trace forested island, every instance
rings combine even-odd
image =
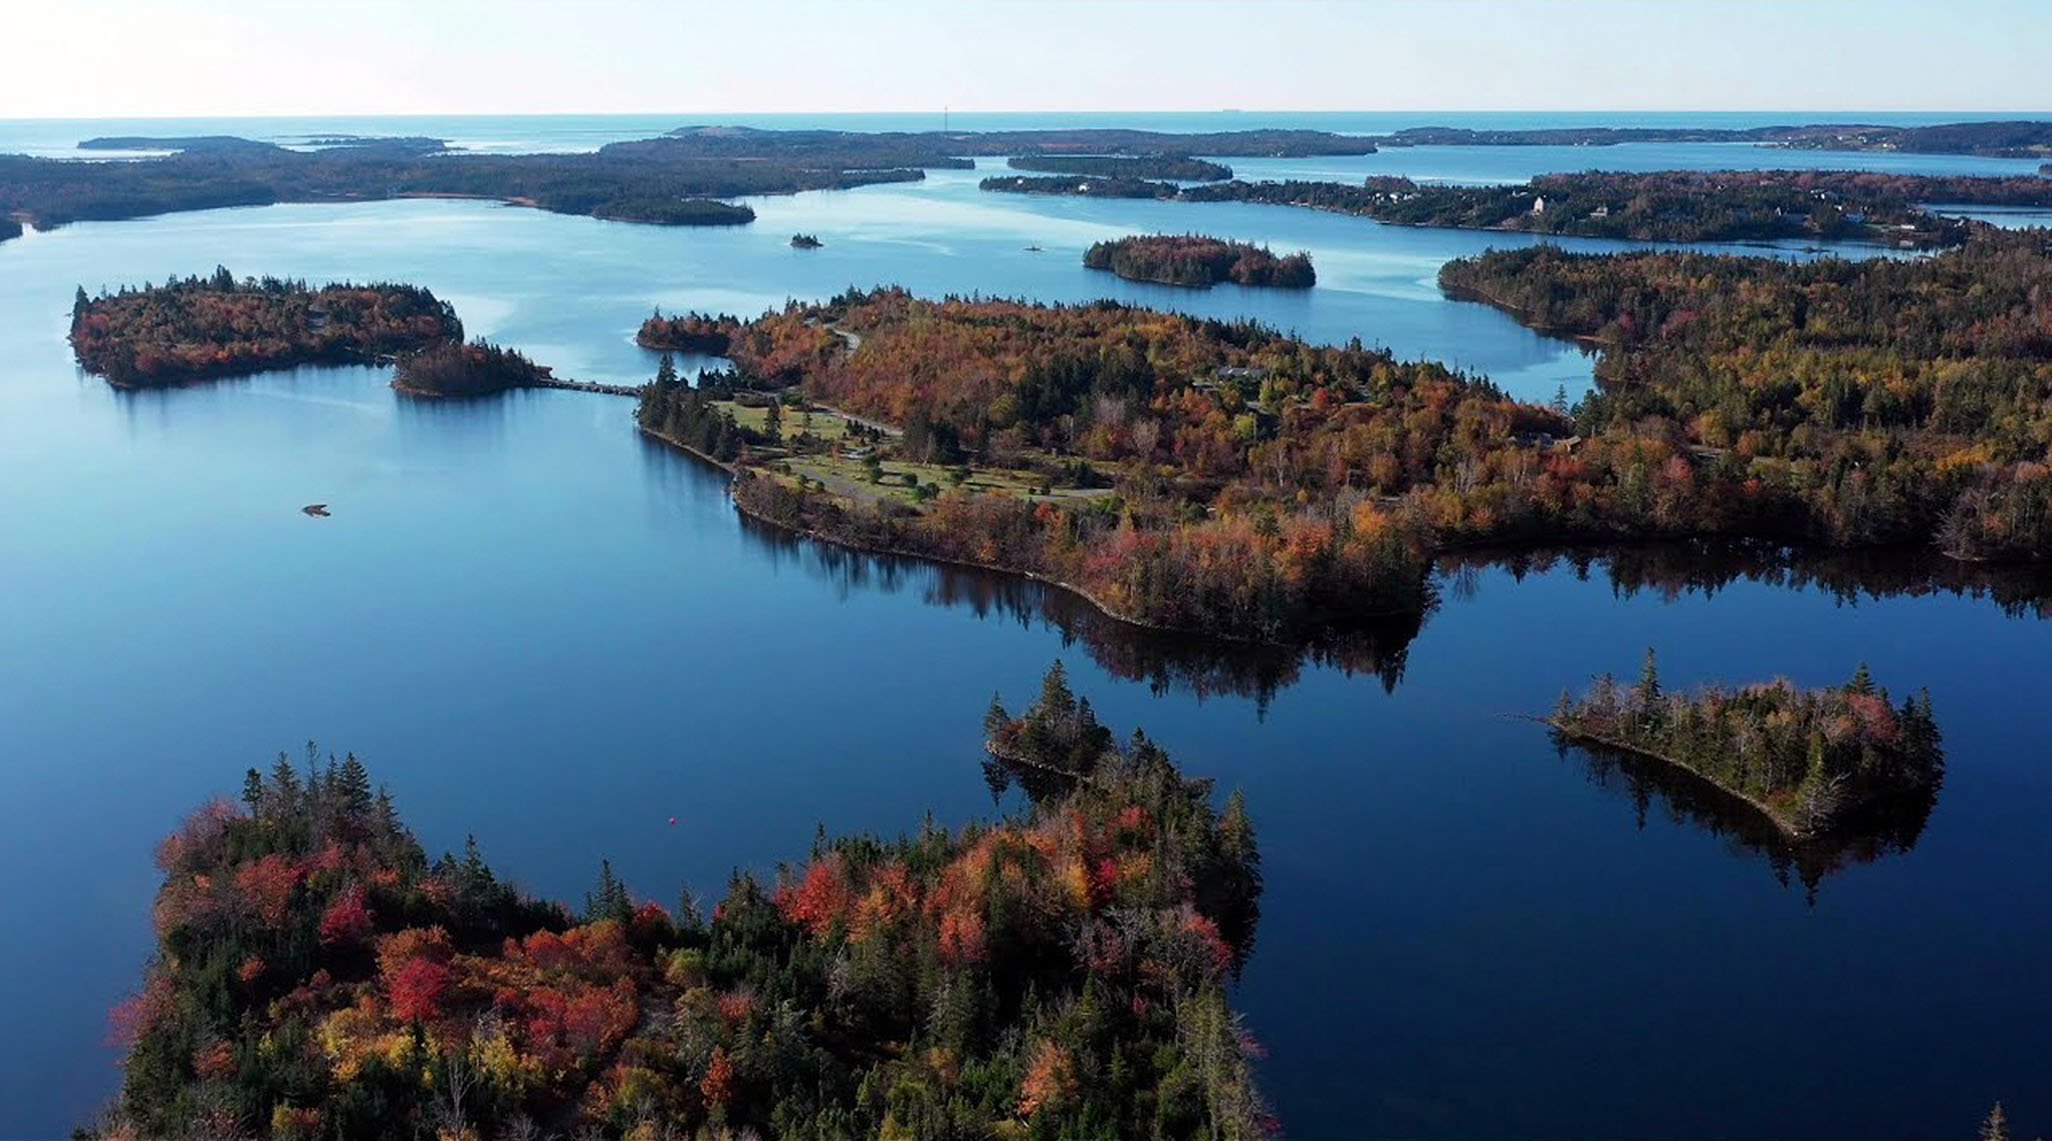
[[[1578,432],[1595,438],[1656,435],[1689,459],[1672,471],[1695,488],[1709,472],[1736,497],[1709,514],[1744,517],[1765,533],[1801,533],[1839,545],[1889,543],[1934,544],[1958,559],[2040,561],[2052,558],[2052,472],[2046,442],[2052,430],[2052,332],[2043,310],[2052,264],[2042,231],[1979,231],[1966,247],[1924,259],[1796,262],[1675,252],[1573,255],[1545,246],[1448,262],[1439,278],[1447,291],[1502,307],[1527,325],[1601,346],[1597,391],[1574,412]]]
[[[1016,170],[1104,177],[1170,180],[1195,182],[1224,180],[1234,177],[1231,167],[1182,154],[1143,156],[1039,155],[1013,156],[1006,165]]]
[[[797,233],[792,236],[789,243],[793,248],[806,249],[813,249],[820,248],[823,244],[816,235],[808,233]]]
[[[1250,1078],[1250,1048],[1224,990],[1252,946],[1261,883],[1255,835],[1239,796],[1216,808],[1210,782],[1186,777],[1142,734],[1117,744],[1055,667],[1022,717],[989,712],[992,788],[1022,782],[1027,805],[1015,815],[951,832],[927,822],[895,837],[818,837],[808,857],[765,880],[740,871],[707,917],[687,890],[675,910],[635,896],[605,865],[579,910],[525,896],[493,872],[474,845],[431,861],[356,757],[248,771],[239,804],[218,799],[197,810],[158,850],[164,881],[152,913],[160,951],[114,1021],[124,1056],[122,1089],[98,1135],[305,1138],[616,1136],[1258,1137],[1273,1129]]]
[[[74,300],[70,337],[79,365],[123,389],[162,386],[310,364],[378,363],[436,345],[461,342],[464,331],[451,306],[423,288],[393,283],[310,286],[305,282],[270,278],[238,280],[224,267],[210,276],[171,280],[159,286],[123,290],[91,299],[80,288]]]
[[[741,322],[732,316],[713,317],[694,313],[667,317],[657,308],[637,331],[636,342],[641,348],[722,356],[727,353],[733,336],[740,330]]]
[[[1671,693],[1661,688],[1654,655],[1649,651],[1637,685],[1622,686],[1605,674],[1579,699],[1565,694],[1548,722],[1566,741],[1640,754],[1685,769],[1756,808],[1792,838],[1827,833],[1881,803],[1934,796],[1944,771],[1940,736],[1926,692],[1894,705],[1885,689],[1875,685],[1864,665],[1842,686],[1804,690],[1783,679],[1735,690],[1713,685],[1691,694]]]
[[[986,191],[1130,199],[1173,199],[1180,196],[1182,188],[1173,183],[1133,177],[1098,175],[1049,175],[1045,176],[1011,175],[987,177],[979,181],[979,188]]]
[[[1142,235],[1095,243],[1086,249],[1082,262],[1087,268],[1107,270],[1129,280],[1207,288],[1223,280],[1242,285],[1308,289],[1316,283],[1315,273],[1308,253],[1300,252],[1278,257],[1267,247],[1197,235]]]
[[[479,340],[467,344],[455,339],[419,350],[399,359],[391,385],[394,389],[415,396],[480,396],[523,387],[549,386],[554,381],[550,368],[538,365],[519,352]]]
[[[2037,177],[1914,176],[1848,171],[1665,171],[1644,173],[1595,172],[1542,175],[1525,184],[1475,187],[1423,184],[1396,176],[1372,176],[1360,184],[1306,181],[1257,182],[1233,181],[1185,187],[1153,180],[1009,176],[984,179],[979,187],[993,191],[1208,202],[1234,201],[1303,207],[1363,216],[1391,224],[1503,230],[1629,240],[1686,242],[1783,240],[1856,241],[1917,249],[1964,243],[1970,224],[1931,213],[1923,204],[1937,202],[1994,206],[2052,206],[2052,183]]]

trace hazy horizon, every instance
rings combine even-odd
[[[1826,0],[1794,6],[1762,0],[1678,0],[1656,6],[1612,0],[1570,6],[1514,0],[1207,0],[1173,7],[1162,0],[1004,0],[968,5],[909,0],[801,0],[734,8],[681,7],[644,0],[592,0],[567,11],[535,0],[447,0],[432,6],[362,0],[341,20],[329,8],[266,6],[258,19],[238,0],[194,0],[174,6],[127,0],[63,7],[3,0],[17,43],[36,46],[0,77],[0,119],[592,114],[670,114],[643,108],[696,107],[688,115],[958,112],[1433,112],[1646,112],[1806,110],[1831,115],[1939,110],[1981,116],[2052,105],[2039,54],[2052,37],[2052,6],[2015,0],[1964,0],[1941,7],[1907,0]]]

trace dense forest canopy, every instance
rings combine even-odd
[[[79,365],[121,387],[149,387],[307,364],[365,363],[389,359],[437,344],[460,341],[464,331],[452,308],[421,287],[388,283],[313,287],[304,282],[270,278],[238,280],[224,267],[211,274],[89,298],[81,288],[75,297],[70,337]]]
[[[1837,542],[1936,542],[1956,557],[2042,560],[2052,556],[2052,252],[2045,231],[1982,231],[1965,248],[1922,259],[1800,262],[1673,252],[1572,255],[1546,246],[1452,261],[1440,273],[1446,289],[1502,307],[1534,327],[1603,344],[1596,393],[1575,412],[1582,432],[1603,436],[1659,434],[1699,457],[1701,467],[1730,472],[1747,491],[1808,515],[1811,529]]]
[[[1038,172],[1184,181],[1215,181],[1233,178],[1232,168],[1221,164],[1177,154],[1130,156],[1054,155],[1013,156],[1006,164],[1013,169]]]
[[[993,704],[991,787],[1024,780],[1028,806],[1008,818],[951,832],[928,823],[896,838],[820,836],[808,858],[766,881],[738,872],[708,918],[687,893],[676,910],[640,900],[605,866],[580,911],[523,896],[491,870],[474,846],[431,862],[355,757],[248,772],[240,805],[218,800],[199,809],[158,851],[165,878],[153,915],[161,950],[116,1021],[125,1052],[123,1087],[104,1135],[318,1138],[746,1135],[831,1138],[864,1136],[1252,1138],[1271,1129],[1250,1078],[1250,1046],[1224,990],[1252,945],[1260,889],[1259,852],[1242,800],[1215,807],[1210,782],[1185,778],[1143,734],[1118,744],[1054,668],[1033,706],[1015,720]]]
[[[1227,182],[1185,187],[1155,180],[1007,176],[984,179],[980,188],[995,191],[1209,202],[1233,201],[1295,206],[1359,215],[1394,224],[1504,230],[1646,241],[1848,240],[1917,248],[1963,244],[1973,225],[1929,212],[1924,203],[2011,206],[2052,206],[2052,181],[2035,177],[1919,176],[1840,171],[1675,171],[1620,173],[1595,172],[1541,175],[1524,184],[1473,187],[1417,183],[1401,176],[1371,176],[1360,184],[1309,181]]]
[[[1267,247],[1197,235],[1140,235],[1095,243],[1086,249],[1082,262],[1088,268],[1108,270],[1126,279],[1206,288],[1222,280],[1244,285],[1307,289],[1315,284],[1315,273],[1308,253],[1300,252],[1278,257]]]
[[[1363,346],[1317,347],[1250,323],[1223,323],[1107,303],[1068,307],[961,298],[929,303],[889,288],[769,314],[728,334],[728,355],[755,384],[797,387],[807,398],[904,429],[895,445],[910,461],[1042,469],[1050,482],[1104,489],[1086,497],[1017,496],[947,488],[917,510],[876,510],[765,477],[737,480],[736,501],[776,521],[863,545],[1039,574],[1076,587],[1113,612],[1151,624],[1243,637],[1290,639],[1422,607],[1431,507],[1407,496],[1451,477],[1462,456],[1501,447],[1525,452],[1536,465],[1540,438],[1568,430],[1559,413],[1510,401],[1494,389],[1431,363],[1408,363]]]
[[[1549,723],[1568,740],[1635,752],[1680,766],[1753,804],[1794,836],[1829,832],[1881,801],[1934,797],[1944,769],[1939,733],[1926,692],[1893,704],[1886,690],[1874,684],[1864,665],[1842,686],[1803,690],[1784,679],[1735,689],[1712,685],[1690,694],[1662,690],[1653,653],[1649,651],[1637,684],[1623,687],[1608,675],[1598,678],[1584,697],[1563,696]]]

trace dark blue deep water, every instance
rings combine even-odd
[[[1649,552],[1449,567],[1434,614],[1344,653],[1297,661],[1135,636],[1017,582],[851,556],[745,526],[713,471],[640,441],[622,399],[550,391],[461,404],[404,401],[378,369],[307,370],[167,392],[122,395],[75,371],[63,336],[72,292],[230,266],[236,273],[415,281],[454,301],[469,326],[580,379],[635,381],[653,367],[630,335],[651,306],[740,311],[882,282],[1065,301],[1112,295],[1453,360],[1534,399],[1587,385],[1586,358],[1433,288],[1440,262],[1514,238],[1406,229],[1280,208],[1029,199],[981,193],[961,171],[916,184],[754,201],[760,221],[731,231],[644,228],[464,202],[289,206],[77,226],[0,245],[0,895],[0,1136],[53,1136],[88,1118],[117,1082],[103,1021],[148,954],[153,845],[191,806],[308,738],[365,756],[432,851],[475,837],[494,864],[539,893],[575,898],[608,856],[640,893],[663,900],[805,852],[815,826],[893,831],[992,811],[979,766],[980,715],[994,690],[1021,705],[1057,658],[1110,724],[1143,725],[1189,770],[1246,790],[1261,833],[1268,887],[1258,945],[1237,999],[1267,1055],[1264,1087],[1292,1134],[1535,1137],[1916,1137],[1965,1134],[1998,1097],[2027,1132],[2051,1127],[2052,766],[2047,765],[2052,636],[2032,582],[1886,560],[1786,566]],[[1950,767],[1935,809],[1907,851],[1784,853],[1689,795],[1555,747],[1521,719],[1599,670],[1632,671],[1651,645],[1670,685],[1785,674],[1807,684],[1841,680],[1863,659],[1896,690],[1931,687]],[[1141,229],[1195,230],[1313,250],[1321,285],[1307,294],[1166,291],[1082,271],[1081,246]],[[1751,147],[1475,152],[1430,149],[1272,166],[1483,179],[1586,166],[1761,165]],[[516,149],[646,134],[667,124],[524,121],[470,136]],[[122,129],[124,124],[0,124],[0,150]],[[2008,171],[2015,163],[1924,158],[1929,169]],[[1833,163],[1905,169],[1905,156],[1828,156]],[[820,233],[824,250],[790,251],[793,230]]]

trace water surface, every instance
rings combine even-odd
[[[539,892],[575,899],[608,856],[641,893],[664,900],[803,853],[815,826],[892,831],[991,811],[978,766],[979,718],[993,690],[1022,705],[1057,657],[1111,725],[1144,725],[1189,770],[1247,790],[1266,856],[1265,920],[1238,1001],[1269,1052],[1262,1078],[1286,1126],[1300,1135],[1907,1137],[1965,1133],[1998,1096],[2027,1128],[2052,1116],[2044,949],[2052,935],[2052,773],[2043,762],[2052,643],[2038,610],[1914,575],[1813,578],[1770,566],[1698,575],[1564,560],[1484,564],[1446,573],[1436,613],[1350,653],[1276,660],[1104,632],[1070,606],[1016,582],[850,556],[742,524],[714,472],[635,437],[625,400],[549,390],[454,404],[401,400],[378,369],[302,370],[167,392],[120,394],[73,369],[63,337],[71,291],[209,270],[417,281],[454,301],[468,324],[576,377],[633,381],[653,367],[630,336],[650,306],[741,311],[879,282],[1070,301],[1111,295],[1455,360],[1536,399],[1588,376],[1584,357],[1432,288],[1440,261],[1518,237],[1404,229],[1282,208],[1028,199],[977,193],[966,171],[919,184],[755,200],[759,223],[730,231],[652,229],[466,202],[270,207],[71,227],[0,249],[0,798],[18,817],[0,836],[2,1036],[26,1044],[0,1061],[0,1136],[53,1136],[84,1119],[115,1085],[102,1020],[149,952],[150,849],[188,807],[309,737],[363,753],[433,851],[475,835],[494,865]],[[1951,760],[1941,799],[1913,845],[1812,875],[1514,720],[1599,670],[1631,671],[1651,644],[1671,685],[1787,674],[1807,684],[1843,679],[1863,659],[1891,686],[1931,686]],[[1102,236],[1153,228],[1203,230],[1313,250],[1322,284],[1306,294],[1142,286],[1080,269],[1079,248]],[[792,230],[820,233],[824,250],[789,250]]]

